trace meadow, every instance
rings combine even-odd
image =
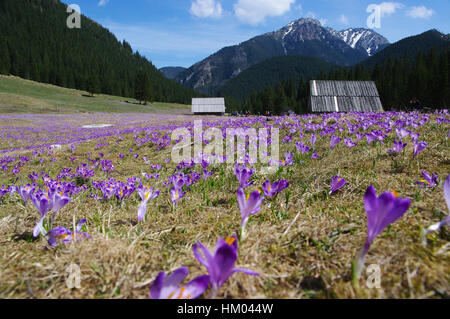
[[[449,213],[444,193],[444,182],[450,172],[450,115],[445,111],[428,114],[410,112],[327,114],[264,118],[196,117],[186,115],[114,113],[70,114],[0,114],[0,259],[0,298],[149,298],[152,290],[152,297],[173,298],[449,298],[449,233],[446,227],[424,234],[425,229],[442,221]],[[202,119],[204,128],[217,127],[225,134],[226,128],[280,128],[280,168],[272,175],[259,174],[261,165],[212,163],[212,157],[202,156],[201,165],[191,162],[175,163],[171,161],[172,148],[178,141],[171,140],[171,132],[177,128],[193,128],[193,119]],[[370,244],[360,278],[352,275],[352,262],[367,242],[368,218],[371,209],[377,214],[391,213],[395,216],[370,238]],[[380,267],[380,288],[370,287],[366,282],[372,273],[365,271],[373,263]],[[80,287],[71,288],[66,284],[74,265],[80,269]],[[185,287],[170,285],[160,272],[174,273],[186,282]],[[369,203],[371,185],[381,199],[378,206]]]

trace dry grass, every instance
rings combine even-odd
[[[302,164],[283,169],[270,179],[285,178],[292,183],[276,200],[266,199],[259,214],[251,218],[248,227],[248,238],[240,244],[237,266],[261,272],[259,278],[236,273],[220,290],[219,298],[448,298],[450,291],[449,233],[446,229],[428,236],[428,248],[420,245],[420,227],[426,227],[440,220],[447,212],[441,186],[431,190],[421,190],[414,183],[421,178],[421,171],[436,172],[442,181],[450,171],[449,145],[443,138],[448,132],[448,125],[427,125],[420,130],[422,140],[428,141],[428,148],[410,165],[411,144],[407,146],[406,155],[399,155],[395,165],[392,157],[385,155],[390,144],[368,147],[364,139],[351,152],[342,142],[332,153],[328,152],[329,138],[318,137],[316,149],[321,157],[320,161],[302,157]],[[163,163],[171,155],[166,151],[158,152],[147,144],[138,149],[131,135],[116,145],[114,137],[108,138],[109,146],[98,151],[114,161],[116,168],[110,176],[122,180],[149,171],[141,156],[146,156],[153,162],[165,165],[161,179],[151,185],[161,189],[160,197],[149,205],[146,222],[137,223],[137,207],[139,203],[136,194],[121,204],[111,201],[105,203],[89,198],[89,192],[75,199],[58,214],[56,222],[58,226],[71,227],[73,216],[88,219],[87,230],[92,236],[91,240],[47,250],[45,239],[31,240],[31,232],[39,217],[31,203],[25,208],[16,197],[2,200],[0,215],[0,298],[148,298],[149,285],[160,271],[170,271],[182,266],[189,266],[191,273],[188,280],[206,271],[192,255],[192,247],[198,240],[213,249],[219,236],[231,236],[239,231],[240,214],[236,199],[237,182],[230,168],[218,167],[207,185],[207,199],[203,194],[200,180],[172,212],[167,189],[162,183],[173,170],[175,165]],[[364,272],[359,290],[351,285],[350,269],[352,260],[365,241],[366,219],[363,203],[364,192],[371,183],[379,193],[395,189],[404,197],[412,198],[412,204],[406,215],[381,234],[374,242],[369,252],[366,265],[379,264],[382,271],[382,289],[368,289],[364,283],[368,275]],[[86,153],[95,152],[96,141],[78,146],[74,155],[65,148],[55,155],[56,161],[52,163],[31,162],[21,175],[24,180],[31,171],[51,170],[53,174],[64,167],[76,168],[80,161],[86,161]],[[67,268],[71,263],[81,267],[81,288],[69,290],[66,285]],[[337,173],[348,180],[348,185],[338,193],[328,197],[329,181]],[[140,156],[137,160],[128,155],[123,161],[117,162],[118,153],[127,154],[131,146]],[[295,138],[291,144],[283,144],[281,152],[295,150]],[[256,175],[255,185],[260,186],[267,177]],[[97,171],[95,180],[105,180],[105,173]],[[80,160],[74,164],[69,161],[70,156],[77,156]]]

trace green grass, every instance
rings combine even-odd
[[[0,75],[0,113],[68,113],[91,112],[126,113],[175,113],[186,114],[190,113],[190,106],[188,105],[155,102],[146,106],[135,104],[136,100],[129,98],[99,94],[94,97],[87,97],[87,92],[64,88],[56,86],[22,79],[17,77]]]

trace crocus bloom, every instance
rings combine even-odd
[[[170,191],[172,203],[175,204],[181,199],[185,196],[186,192],[184,192],[181,190],[174,187],[172,187]]]
[[[375,134],[371,133],[367,133],[366,136],[367,142],[370,147],[370,144],[377,140],[378,140],[378,138]]]
[[[342,138],[340,138],[334,135],[332,135],[331,138],[330,150],[333,150],[342,140]]]
[[[139,187],[137,191],[142,201],[143,202],[139,205],[138,212],[138,220],[140,221],[144,219],[145,217],[147,205],[149,201],[158,197],[160,193],[160,191],[152,187],[145,185],[144,186],[140,188]]]
[[[423,187],[432,188],[436,187],[439,183],[439,179],[437,175],[433,173],[432,177],[428,172],[424,171],[422,171],[422,174],[424,178],[417,182],[415,183],[422,186]]]
[[[285,158],[282,160],[280,164],[283,166],[288,166],[293,164],[294,162],[293,158],[294,156],[295,155],[289,152],[286,152],[285,154]]]
[[[237,200],[240,208],[241,214],[242,220],[241,218],[242,237],[245,238],[245,229],[248,222],[249,217],[256,214],[260,211],[262,202],[263,202],[264,198],[261,194],[259,190],[252,192],[251,194],[245,195],[243,188],[239,188],[237,194]]]
[[[400,153],[407,145],[407,143],[403,143],[401,139],[397,140],[399,141],[395,140],[394,141],[394,146],[393,148],[388,150],[388,153]]]
[[[356,146],[357,144],[358,143],[353,143],[351,139],[349,138],[345,138],[345,145],[349,147],[350,149]]]
[[[180,283],[186,278],[189,273],[188,267],[181,267],[174,271],[171,275],[166,277],[166,272],[160,272],[153,283],[150,288],[150,299],[195,299],[201,296],[208,287],[210,279],[208,275],[200,276],[194,279],[190,282],[180,287]]]
[[[337,175],[331,179],[331,184],[330,195],[337,191],[346,185],[346,180],[343,178],[341,178]]]
[[[314,134],[313,133],[310,139],[311,144],[314,146],[316,142],[316,135]]]
[[[422,142],[416,143],[414,145],[414,153],[413,158],[414,158],[420,153],[427,147],[427,142],[423,141]]]
[[[84,236],[84,238],[89,239],[90,235],[82,231],[82,226],[86,223],[87,219],[82,219],[77,223],[75,233],[73,233],[68,229],[61,227],[57,227],[49,231],[48,235],[48,244],[53,247],[58,246],[60,239],[65,245],[75,240],[81,240]]]
[[[35,186],[28,185],[26,186],[21,186],[17,188],[17,191],[24,203],[25,206],[27,202],[28,201],[35,190]]]
[[[205,182],[209,177],[213,175],[213,171],[208,171],[207,169],[203,169],[203,178]]]
[[[283,179],[282,179],[271,184],[270,180],[266,180],[262,186],[265,195],[269,197],[273,197],[274,196],[283,190],[287,188],[290,184],[287,180]]]
[[[386,192],[377,197],[375,189],[372,185],[367,190],[364,199],[364,205],[368,221],[367,238],[365,245],[358,255],[355,261],[353,270],[354,280],[359,279],[365,262],[366,255],[374,239],[388,226],[403,216],[410,206],[410,199],[399,198],[397,192]]]
[[[43,223],[44,219],[47,214],[52,208],[53,204],[51,200],[48,196],[48,194],[42,194],[40,195],[32,195],[31,198],[33,203],[37,209],[39,213],[41,218],[40,220],[36,225],[33,231],[33,235],[34,237],[38,237],[41,232],[45,235],[45,230],[43,227]]]
[[[193,246],[193,253],[197,260],[204,266],[205,266],[209,274],[210,283],[211,283],[213,291],[213,297],[215,298],[219,289],[226,281],[230,276],[237,272],[242,272],[249,275],[258,276],[258,273],[248,270],[234,267],[236,261],[238,257],[238,248],[236,235],[235,237],[230,237],[225,240],[220,238],[217,243],[213,254],[202,244],[199,242]]]
[[[253,170],[242,165],[236,163],[235,168],[235,174],[239,182],[241,188],[246,188],[252,185],[254,181],[248,182],[254,173],[254,170]]]
[[[314,151],[312,154],[311,159],[318,159],[319,157],[317,153],[317,152]]]
[[[58,211],[68,204],[71,200],[64,192],[60,191],[56,191],[53,196],[53,213],[51,221],[52,224],[53,222],[55,217]]]
[[[301,142],[297,142],[296,145],[297,151],[301,151],[303,155],[304,154],[307,153],[310,151],[310,147],[306,145]]]
[[[446,217],[440,222],[431,226],[425,230],[422,234],[422,241],[425,246],[426,244],[426,236],[431,232],[439,230],[442,227],[446,225],[450,225],[450,215],[449,215]],[[444,183],[444,198],[446,202],[449,213],[450,214],[450,175],[448,175],[448,176]]]

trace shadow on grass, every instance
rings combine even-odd
[[[13,236],[13,240],[17,242],[24,241],[31,243],[34,242],[38,241],[39,238],[35,238],[31,232],[25,232],[21,234],[17,234]]]

